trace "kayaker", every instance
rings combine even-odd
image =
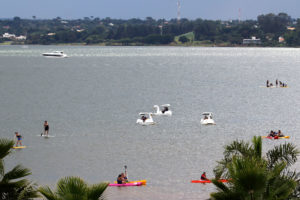
[[[274,132],[271,130],[269,135],[267,136],[270,137],[275,137],[275,132]]]
[[[278,132],[277,136],[280,137],[284,137],[284,136],[281,132],[281,130],[278,130]]]
[[[203,180],[208,180],[206,176],[206,172],[202,172],[204,173],[202,174],[200,179]]]
[[[123,184],[123,182],[121,174],[119,174],[117,180],[117,184]]]
[[[117,182],[119,184],[125,184],[127,182],[127,178],[124,173],[122,173],[118,175]]]
[[[22,146],[22,142],[21,139],[22,141],[22,136],[17,132],[15,132],[15,136],[17,139],[16,147],[17,147],[19,143],[20,145],[21,146]]]

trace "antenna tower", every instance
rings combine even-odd
[[[239,8],[239,13],[238,20],[240,24],[241,21],[241,8]]]
[[[180,15],[180,11],[181,5],[180,4],[180,0],[178,0],[177,5],[177,22],[180,23],[181,16]]]

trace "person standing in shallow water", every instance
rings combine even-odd
[[[45,121],[44,124],[44,135],[47,135],[48,136],[49,129],[49,125],[47,121]]]

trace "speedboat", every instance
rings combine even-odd
[[[171,104],[164,104],[160,106],[163,108],[162,111],[158,105],[154,105],[154,109],[156,110],[155,113],[152,114],[159,116],[161,115],[166,116],[170,116],[172,115],[172,111],[169,109],[170,105]]]
[[[154,122],[152,117],[153,113],[142,112],[138,114],[142,117],[138,119],[137,119],[136,123],[142,125],[152,125],[156,123]]]
[[[52,51],[54,52],[46,53],[41,54],[46,57],[60,57],[65,58],[68,56],[62,52],[64,51]]]
[[[213,119],[212,118],[212,113],[210,112],[206,112],[202,113],[203,117],[200,122],[201,124],[206,125],[215,125],[215,123]]]

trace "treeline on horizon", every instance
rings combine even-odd
[[[59,17],[52,19],[38,19],[34,16],[30,19],[21,19],[19,16],[12,19],[4,19],[0,20],[0,34],[8,33],[18,35],[24,35],[28,38],[23,42],[17,41],[12,42],[20,45],[20,43],[29,44],[41,44],[45,45],[52,44],[72,44],[76,43],[85,44],[120,45],[202,45],[237,46],[242,45],[243,39],[254,37],[261,39],[261,46],[300,46],[300,19],[293,19],[285,13],[271,14],[259,15],[256,20],[249,20],[241,21],[237,20],[229,21],[199,19],[191,20],[185,18],[180,20],[174,19],[169,20],[161,19],[156,20],[150,17],[143,20],[134,18],[126,20],[119,19],[86,17],[82,19],[66,20]],[[4,42],[11,39],[4,38],[0,38],[0,42]],[[281,41],[279,43],[279,37],[281,37]]]

